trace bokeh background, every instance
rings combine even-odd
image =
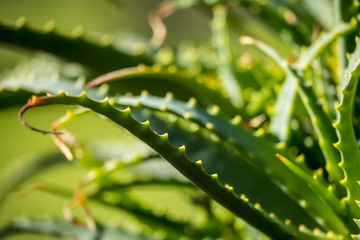
[[[57,31],[67,34],[78,25],[82,25],[87,33],[98,35],[113,33],[126,36],[135,36],[145,41],[150,40],[151,32],[147,19],[148,13],[161,1],[149,0],[63,0],[59,1],[39,0],[0,0],[0,21],[7,22],[14,22],[21,17],[25,16],[29,25],[41,29],[49,20],[55,20]],[[50,137],[26,129],[17,119],[17,114],[21,106],[14,106],[0,110],[0,169],[4,168],[13,160],[42,151],[51,151],[57,149]],[[10,196],[0,207],[0,225],[4,224],[11,218],[24,216],[55,216],[63,219],[62,208],[70,199],[58,197],[42,191],[35,190],[27,193],[20,197]],[[209,38],[210,32],[206,15],[195,12],[197,10],[186,10],[168,18],[166,22],[169,28],[169,36],[166,40],[168,44],[178,43],[178,39],[188,39],[196,43]],[[95,141],[99,138],[104,139],[118,139],[126,148],[126,144],[137,144],[136,140],[123,130],[112,123],[101,119],[93,114],[79,121],[72,124],[67,127],[79,140]],[[174,191],[139,189],[133,193],[138,194],[150,204],[161,211],[172,203],[179,209],[185,219],[190,217],[201,222],[202,212],[189,208],[188,199],[183,199],[183,196]],[[64,164],[40,173],[29,181],[41,181],[74,189],[78,181],[84,176],[85,171],[73,164],[68,164],[64,159]],[[0,74],[4,75],[15,66],[39,53],[17,48],[0,42]],[[48,129],[53,121],[65,113],[66,107],[45,107],[28,112],[26,118],[29,122],[39,127]],[[117,224],[129,223],[135,232],[137,226],[130,223],[134,220],[123,213],[97,206],[92,206],[92,211],[99,221],[110,222]],[[5,240],[26,239],[56,239],[49,237],[42,237],[33,235],[12,236]],[[82,211],[74,212],[81,217]],[[3,181],[0,186],[6,186]]]

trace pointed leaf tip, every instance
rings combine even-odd
[[[255,203],[254,206],[256,209],[261,210],[262,209],[260,204],[259,203]]]
[[[165,96],[166,99],[169,100],[173,99],[174,97],[173,93],[171,92],[167,92]]]
[[[256,41],[255,39],[249,36],[242,36],[239,38],[239,42],[244,45],[254,45]]]
[[[228,184],[225,184],[224,186],[228,191],[232,192],[233,191],[233,187]]]
[[[127,113],[125,112],[130,113],[131,112],[131,108],[129,106],[124,109],[120,111],[122,112],[125,113]]]
[[[192,97],[190,97],[188,101],[188,106],[190,107],[196,105],[197,101],[196,98]]]
[[[17,28],[19,28],[23,27],[26,23],[27,20],[25,16],[23,16],[17,19],[15,24]]]
[[[279,160],[283,161],[285,159],[281,154],[277,153],[276,156]]]
[[[249,202],[249,200],[246,196],[245,194],[241,194],[240,197],[240,199],[244,201],[245,202]]]
[[[218,175],[219,174],[215,173],[211,175],[211,178],[217,180],[218,179]]]
[[[183,152],[185,152],[185,145],[183,145],[178,148],[178,149]]]
[[[149,94],[150,93],[146,90],[142,90],[141,92],[141,96],[144,97],[148,96]]]

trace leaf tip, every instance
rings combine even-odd
[[[174,98],[174,94],[171,92],[167,92],[165,96],[166,100],[170,100]]]
[[[211,175],[211,178],[214,180],[218,180],[218,175],[219,174],[215,173]]]
[[[225,184],[224,186],[229,192],[233,192],[234,188],[233,190],[233,187],[228,184]]]
[[[231,119],[231,123],[234,125],[238,125],[237,124],[241,123],[242,119],[240,115],[236,115]]]
[[[79,25],[74,28],[73,29],[71,33],[72,38],[79,38],[84,34],[84,30],[85,31],[83,26],[81,25]]]
[[[244,201],[245,202],[249,202],[249,200],[246,196],[245,194],[241,194],[240,197],[240,199]]]
[[[54,30],[56,25],[54,20],[49,20],[51,21],[46,22],[44,26],[44,31],[48,33],[49,32],[55,31]]]
[[[15,24],[17,28],[21,28],[25,26],[27,20],[25,16],[21,16],[23,17],[18,18],[15,23]]]
[[[276,152],[276,156],[279,160],[283,161],[285,159],[281,154],[277,153]]]
[[[256,41],[255,39],[249,36],[242,36],[239,38],[239,42],[244,45],[254,45]]]

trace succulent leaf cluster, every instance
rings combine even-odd
[[[0,108],[25,103],[19,114],[20,121],[32,130],[51,135],[59,148],[68,160],[74,160],[88,172],[76,191],[57,190],[45,184],[37,184],[37,188],[67,197],[74,195],[71,205],[83,207],[85,214],[85,225],[78,226],[69,209],[66,215],[69,221],[32,218],[12,221],[0,230],[0,236],[22,232],[28,232],[83,239],[254,239],[260,238],[317,240],[360,239],[360,201],[359,98],[358,82],[360,75],[359,1],[321,0],[288,1],[284,0],[165,0],[156,6],[148,19],[154,34],[146,45],[127,45],[118,40],[115,35],[105,35],[96,40],[90,39],[82,28],[77,28],[69,35],[59,34],[53,22],[48,22],[42,30],[30,26],[23,17],[13,24],[0,23],[0,41],[35,51],[44,51],[52,55],[39,55],[13,70],[0,81]],[[91,113],[97,114],[127,130],[150,148],[141,154],[134,154],[124,161],[124,151],[115,159],[99,154],[108,150],[106,145],[95,146],[91,151],[63,128]],[[127,190],[141,185],[166,186],[198,194],[199,198],[193,203],[206,212],[203,224],[194,224],[155,213],[130,196]],[[166,18],[171,15],[193,7],[208,18],[211,38],[199,46],[181,43],[177,46],[166,46]],[[63,157],[57,153],[46,153],[28,158],[20,164],[15,161],[0,177],[9,183],[7,187],[0,190],[0,200],[4,199],[16,186],[39,170],[60,162]],[[148,229],[136,234],[96,222],[87,205],[91,201],[121,209],[133,215]],[[25,113],[36,107],[60,104],[79,106],[56,121],[49,131],[27,123]],[[140,169],[131,183],[116,180],[115,174],[133,170]],[[224,220],[214,212],[214,202],[222,206],[230,217]],[[79,68],[70,74],[66,69],[67,62],[78,62]],[[146,165],[152,163],[157,167],[169,162],[161,173]],[[242,219],[265,235],[250,230],[237,219]],[[97,185],[96,191],[85,192],[86,186]],[[44,71],[44,64],[54,66],[51,71]],[[16,178],[8,171],[17,171],[22,177]],[[171,175],[170,165],[178,171]],[[163,229],[161,236],[154,230]],[[110,195],[119,200],[112,202]]]

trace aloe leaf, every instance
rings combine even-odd
[[[183,235],[185,230],[189,226],[185,223],[173,218],[169,219],[164,213],[160,215],[155,213],[150,208],[144,207],[142,203],[129,195],[128,190],[135,188],[138,186],[156,185],[159,187],[168,186],[166,187],[186,188],[194,190],[194,186],[187,182],[176,180],[175,178],[169,179],[163,179],[164,176],[153,176],[153,178],[149,178],[149,174],[144,174],[143,168],[136,171],[136,177],[142,176],[140,178],[130,182],[123,183],[116,179],[112,179],[112,174],[115,170],[111,167],[116,165],[111,163],[111,161],[105,164],[103,168],[99,168],[89,171],[86,178],[80,181],[82,188],[86,187],[89,183],[94,184],[96,191],[92,190],[88,193],[85,188],[83,193],[84,197],[88,203],[119,209],[133,216],[143,224],[155,230],[159,228],[159,226],[167,231],[169,235],[177,236],[169,239],[177,239]],[[43,182],[32,182],[15,191],[15,196],[20,196],[35,190],[42,190],[55,195],[69,199],[73,196],[73,191],[68,189]],[[196,236],[200,233],[198,229],[194,229],[191,233],[191,236]],[[125,163],[122,170],[129,171],[125,168],[131,167]],[[121,171],[121,167],[117,167],[116,171]],[[95,181],[89,182],[87,179],[92,179]],[[162,167],[165,172],[167,168]],[[97,176],[90,178],[88,176]],[[105,172],[109,174],[101,174]]]
[[[279,141],[287,141],[289,136],[290,130],[290,124],[291,117],[293,110],[294,110],[292,106],[294,105],[295,97],[297,90],[297,85],[293,78],[287,76],[285,81],[282,86],[276,100],[274,113],[271,119],[269,128],[271,133],[278,137]]]
[[[347,188],[347,195],[343,201],[348,205],[353,217],[360,218],[360,209],[356,203],[360,198],[360,190],[358,181],[360,176],[357,170],[360,166],[358,161],[354,161],[360,158],[360,151],[353,128],[352,121],[352,115],[357,84],[360,76],[360,61],[356,59],[356,64],[354,64],[353,69],[347,74],[349,75],[346,87],[341,90],[342,98],[341,103],[336,108],[339,113],[337,121],[334,125],[338,133],[339,141],[333,145],[340,151],[341,157],[341,161],[339,165],[344,172],[344,179],[340,182]]]
[[[287,74],[286,80],[281,89],[276,102],[275,107],[275,112],[272,119],[270,127],[271,132],[277,136],[281,141],[286,141],[288,138],[288,134],[290,131],[291,110],[294,103],[294,98],[296,94],[297,90],[297,84],[296,77],[292,74]],[[357,25],[357,21],[353,18],[350,23],[343,23],[336,26],[331,32],[323,34],[320,38],[304,51],[301,54],[296,64],[296,68],[300,73],[301,77],[308,68],[313,60],[317,57],[322,54],[325,49],[333,42],[338,38],[349,33],[354,31]],[[277,62],[283,62],[277,56]]]
[[[340,80],[341,84],[339,84],[340,89],[344,89],[349,83],[350,79],[349,74],[351,75],[352,71],[358,66],[358,58],[360,54],[360,47],[357,47],[354,51],[348,58],[348,64],[346,69],[344,71],[346,72],[342,75],[342,79]]]
[[[11,191],[24,181],[34,175],[45,169],[57,164],[61,163],[65,158],[59,153],[44,153],[42,154],[34,154],[22,157],[14,160],[7,165],[1,172],[0,177],[0,181],[3,183],[0,189],[0,204],[4,200],[8,193]],[[18,174],[14,174],[15,171]]]
[[[228,116],[234,116],[239,110],[233,106],[229,100],[220,93],[214,89],[206,86],[203,82],[205,76],[196,76],[186,71],[178,70],[175,66],[171,66],[164,68],[159,65],[155,65],[151,67],[141,64],[136,67],[126,68],[102,75],[86,84],[86,87],[92,87],[104,83],[101,87],[96,90],[88,90],[88,92],[99,95],[99,99],[103,98],[107,95],[114,95],[128,93],[128,91],[136,93],[139,92],[139,84],[145,89],[149,89],[153,93],[164,95],[169,90],[176,90],[177,96],[185,95],[185,100],[190,96],[194,96],[205,106],[216,104],[223,108]],[[36,93],[57,92],[61,90],[68,91],[75,94],[79,94],[86,89],[84,86],[86,79],[82,76],[78,77],[78,80],[74,81],[67,76],[63,76],[59,74],[45,74],[41,71],[33,70],[35,66],[31,65],[31,70],[26,69],[12,74],[0,81],[0,87],[1,97],[5,98],[4,102],[0,103],[9,104],[13,101],[20,103],[30,97],[29,93]],[[161,90],[157,87],[159,83],[164,84]],[[7,94],[12,101],[7,101]],[[169,86],[168,90],[164,85]],[[111,84],[110,87],[105,84]]]
[[[307,184],[313,185],[313,182],[303,178],[300,175],[300,179],[294,178],[293,172],[288,170],[283,164],[271,157],[282,151],[272,146],[262,139],[257,137],[242,129],[241,129],[239,125],[234,125],[217,115],[210,115],[196,105],[191,105],[191,102],[186,105],[185,104],[173,99],[163,99],[146,95],[139,97],[120,97],[115,100],[115,104],[120,104],[126,106],[144,106],[164,111],[169,111],[178,115],[179,116],[192,120],[198,123],[202,126],[209,129],[220,136],[224,142],[225,140],[239,149],[246,149],[246,151],[253,155],[252,160],[266,172],[273,177],[282,183],[286,183],[287,190],[293,195],[298,197],[302,196],[303,201],[307,196],[313,203],[318,201],[325,196],[315,196],[313,191],[308,188]],[[318,212],[316,213],[319,214],[318,209],[310,209],[310,211]],[[290,182],[296,187],[292,188]],[[323,187],[326,192],[326,190],[322,185],[317,187]],[[331,212],[329,208],[327,214]],[[299,168],[298,171],[303,172]]]
[[[126,128],[156,150],[175,167],[211,197],[236,214],[246,219],[251,223],[271,236],[275,236],[279,234],[285,239],[290,236],[277,227],[279,225],[271,221],[267,222],[265,226],[261,223],[265,221],[263,212],[256,209],[261,205],[249,205],[246,201],[242,200],[234,194],[232,187],[228,186],[226,188],[220,185],[217,179],[217,175],[210,176],[204,171],[201,161],[193,162],[186,157],[184,146],[178,148],[170,144],[168,138],[168,134],[158,135],[149,128],[149,122],[140,123],[133,119],[129,108],[122,110],[116,110],[110,105],[108,100],[101,102],[91,100],[85,95],[78,97],[73,97],[62,94],[58,96],[44,97],[39,98],[34,96],[29,102],[27,106],[22,112],[23,113],[27,108],[41,105],[58,104],[79,104],[85,107],[88,107],[110,118],[114,121]],[[257,226],[260,222],[261,226]]]
[[[301,175],[303,179],[305,179],[310,183],[309,186],[314,190],[312,191],[316,192],[325,198],[331,207],[336,213],[340,215],[344,213],[346,210],[345,205],[344,203],[339,201],[331,192],[324,188],[322,184],[316,180],[316,175],[312,176],[308,175],[302,171],[299,171],[299,169],[295,164],[284,157],[278,154],[277,157],[292,171],[298,175]]]
[[[183,186],[190,186],[185,179],[180,176],[177,172],[173,172],[171,167],[170,169],[168,165],[160,164],[163,162],[157,162],[152,158],[156,156],[135,156],[131,161],[125,160],[119,160],[115,159],[107,160],[103,166],[94,168],[89,171],[86,176],[84,180],[82,181],[85,186],[92,183],[103,185],[108,183],[110,179],[119,174],[119,172],[125,170],[130,173],[136,176],[134,181],[127,183],[130,184],[149,184],[153,183],[160,184],[170,184],[172,183],[176,185]],[[126,186],[127,184],[115,183],[119,185]],[[113,185],[111,179],[110,181],[110,185]],[[160,168],[163,170],[161,171],[157,170]]]
[[[297,205],[293,202],[281,191],[276,187],[258,170],[246,161],[241,160],[242,156],[233,151],[229,146],[222,146],[222,142],[216,139],[212,140],[213,136],[203,133],[202,129],[197,126],[191,127],[194,130],[180,129],[183,119],[179,118],[179,124],[172,119],[171,123],[162,122],[152,116],[151,112],[144,114],[146,115],[137,116],[145,110],[132,109],[133,115],[138,121],[143,122],[149,119],[152,124],[151,128],[159,133],[168,132],[170,143],[175,146],[182,146],[184,143],[187,147],[187,155],[191,160],[202,159],[203,166],[208,173],[217,173],[220,181],[234,187],[234,191],[240,194],[244,194],[255,202],[260,203],[263,208],[267,211],[276,213],[276,215],[284,219],[290,218],[294,224],[306,221],[308,223],[313,222],[307,217],[303,215]],[[255,186],[265,186],[260,190]],[[217,159],[222,159],[221,164]],[[274,205],[274,203],[279,203],[279,205]],[[292,216],[296,212],[297,216]],[[233,166],[231,169],[227,166]],[[308,220],[299,220],[304,218]]]
[[[245,107],[245,111],[248,117],[255,117],[261,115],[262,113],[266,112],[266,108],[275,95],[274,93],[273,86],[279,83],[282,79],[278,77],[273,78],[263,82],[263,80],[267,78],[266,74],[262,74],[260,70],[259,69],[255,71],[251,71],[251,73],[257,81],[259,85],[260,89],[256,92],[252,92],[250,100]]]
[[[54,22],[47,23],[43,30],[34,28],[27,26],[25,18],[20,18],[17,23],[12,25],[10,24],[0,23],[0,41],[35,50],[43,50],[72,61],[79,62],[90,68],[97,73],[102,73],[123,67],[137,66],[140,63],[151,64],[152,60],[143,53],[138,55],[127,53],[116,48],[110,38],[105,36],[102,40],[100,39],[96,42],[92,42],[85,37],[84,36],[84,31],[81,27],[75,28],[72,34],[68,37],[60,34],[56,31]],[[103,59],[102,61],[98,61],[98,59]]]
[[[62,61],[55,57],[48,54],[36,54],[35,56],[28,60],[21,62],[8,74],[4,74],[0,80],[0,107],[8,107],[23,104],[20,102],[23,102],[31,96],[28,92],[18,89],[7,90],[2,87],[2,81],[9,77],[15,77],[22,78],[28,80],[32,79],[35,75],[34,74],[48,77],[48,79],[52,79],[60,77],[60,76],[71,80],[76,76],[85,74],[85,70],[78,65],[74,64],[69,64],[67,65]]]
[[[310,116],[317,138],[318,136],[319,145],[326,159],[326,169],[329,173],[332,180],[337,184],[343,178],[343,174],[338,166],[340,159],[339,154],[333,144],[337,139],[335,129],[333,128],[330,120],[322,108],[313,90],[309,84],[305,82],[293,68],[289,66],[287,62],[273,49],[271,47],[260,41],[248,37],[240,40],[243,44],[251,44],[256,46],[272,58],[291,78],[296,79],[299,89],[299,94],[306,109]]]
[[[310,65],[312,61],[313,60],[318,56],[332,43],[337,39],[342,36],[344,36],[356,30],[357,24],[358,26],[357,21],[354,17],[347,23],[340,23],[333,28],[330,32],[324,34],[306,49],[306,52],[303,52],[299,58],[296,64],[296,68],[301,71],[305,71]],[[300,75],[302,75],[301,72]]]
[[[229,30],[227,24],[227,20],[228,10],[225,5],[218,4],[213,7],[213,18],[211,28],[212,26],[212,40],[215,47],[217,53],[218,65],[218,74],[224,90],[227,94],[233,104],[239,108],[243,106],[244,102],[242,95],[241,86],[239,81],[236,76],[235,66],[234,59],[230,46],[230,37]]]
[[[331,3],[331,1],[323,0],[314,1],[310,0],[305,0],[301,2],[304,6],[304,10],[307,12],[326,29],[330,29],[332,28],[334,24],[333,15],[333,7]]]
[[[151,237],[138,234],[128,233],[123,230],[118,228],[104,227],[98,224],[96,231],[92,231],[85,226],[77,226],[72,223],[61,220],[49,219],[22,218],[22,219],[13,221],[4,226],[0,228],[0,236],[3,237],[13,235],[17,235],[23,233],[31,233],[40,234],[65,238],[87,239],[92,240],[98,239],[101,240],[120,239],[127,240],[141,240],[152,239]]]
[[[337,74],[338,79],[341,80],[343,77],[344,73],[344,69],[345,69],[347,64],[346,51],[346,42],[344,38],[340,37],[336,42],[337,57],[338,61]],[[343,8],[340,0],[335,0],[333,4],[335,23],[339,23],[343,20],[343,16],[342,12]],[[342,85],[341,82],[340,85]]]
[[[280,226],[280,227],[292,232],[295,239],[302,239],[304,240],[309,239],[313,240],[318,239],[318,240],[323,239],[323,240],[328,239],[341,239],[340,236],[334,235],[332,236],[319,230],[320,229],[311,230],[305,227],[304,225],[300,225],[298,228],[291,225],[291,222],[288,218],[285,222],[281,222],[277,217],[270,213],[267,217],[271,219],[276,221]],[[132,203],[126,203],[129,199],[122,193],[120,202],[114,205],[115,207],[124,208],[140,217],[144,215],[142,219],[149,219],[149,211],[140,205]],[[164,221],[167,227],[174,227],[175,229],[180,228],[185,228],[187,225],[179,223],[173,223],[168,219],[165,218]],[[190,235],[191,238],[194,239],[198,238],[201,239],[201,234],[204,234],[201,229]],[[254,204],[254,207],[261,211],[262,211],[260,204]],[[162,219],[161,217],[156,217],[155,222],[161,223]],[[250,200],[243,195],[240,197],[246,202]],[[102,192],[95,195],[101,194]],[[209,233],[208,230],[205,232]],[[151,220],[154,221],[154,219]]]
[[[60,81],[58,87],[58,84],[54,84],[46,83],[46,79],[44,79],[43,91],[47,91],[55,93],[60,89],[68,89],[71,94],[80,94],[78,93],[82,91],[82,89],[81,85],[77,85],[80,87],[75,87],[70,83],[66,83],[66,81]],[[277,167],[274,167],[278,165],[283,166],[280,162],[281,161],[274,161],[274,157],[277,152],[278,154],[278,151],[272,147],[271,146],[269,154],[265,154],[261,155],[262,159],[268,159],[269,163],[274,164],[273,169],[277,169]],[[89,89],[89,94],[96,99],[102,99],[104,95],[104,93],[100,93],[96,90]],[[260,149],[256,150],[257,148],[257,144],[254,145],[250,144],[252,146],[250,146],[255,154],[259,154],[263,153],[263,149]],[[33,89],[34,88],[34,84],[30,82],[26,82],[24,85],[22,82],[21,86],[25,88]],[[18,84],[17,82],[13,80],[14,81],[6,81],[5,83],[11,85],[9,84],[14,84],[16,87]],[[250,137],[250,139],[255,138],[249,133],[245,133],[246,137]],[[249,141],[245,141],[241,140],[242,142],[246,142],[247,145],[249,145]],[[36,79],[36,83],[40,83],[40,79]],[[232,127],[229,132],[231,132],[236,127]],[[234,136],[235,138],[239,138],[238,136]],[[286,168],[282,167],[282,168],[286,171]],[[293,177],[287,176],[291,179]],[[227,126],[230,123],[226,123]],[[298,189],[297,187],[293,189]],[[284,176],[282,175],[280,174],[280,176]],[[256,149],[253,148],[255,147]]]
[[[141,223],[151,227],[154,229],[158,229],[160,227],[166,229],[169,235],[174,235],[173,239],[179,238],[183,235],[187,235],[192,238],[199,239],[202,234],[201,230],[191,226],[194,229],[185,234],[187,227],[190,227],[191,223],[187,223],[179,219],[174,218],[169,216],[166,212],[162,214],[156,213],[155,214],[154,210],[144,205],[144,203],[136,199],[125,189],[120,186],[114,186],[113,188],[109,187],[101,188],[95,193],[88,196],[90,200],[94,200],[97,202],[113,208],[119,209],[126,212],[131,215],[136,217]]]
[[[200,75],[196,76],[186,71],[179,70],[174,66],[169,66],[168,68],[164,68],[158,65],[155,65],[151,67],[143,65],[138,65],[140,66],[129,68],[124,68],[120,70],[108,73],[97,78],[86,84],[86,88],[90,88],[99,84],[108,83],[119,82],[119,86],[112,87],[108,90],[114,95],[124,93],[120,91],[126,86],[125,80],[131,80],[135,85],[133,88],[127,89],[133,92],[139,89],[138,84],[140,84],[137,80],[142,80],[141,84],[143,88],[153,93],[153,86],[160,84],[159,81],[164,81],[169,82],[172,89],[179,93],[177,96],[179,96],[181,91],[187,91],[192,96],[198,99],[203,105],[208,106],[212,104],[216,104],[225,109],[228,115],[234,115],[238,110],[231,102],[216,90],[211,88],[200,82],[204,76]],[[161,89],[163,95],[164,93],[165,85]],[[156,84],[153,83],[155,79]],[[180,92],[179,87],[181,87]]]

